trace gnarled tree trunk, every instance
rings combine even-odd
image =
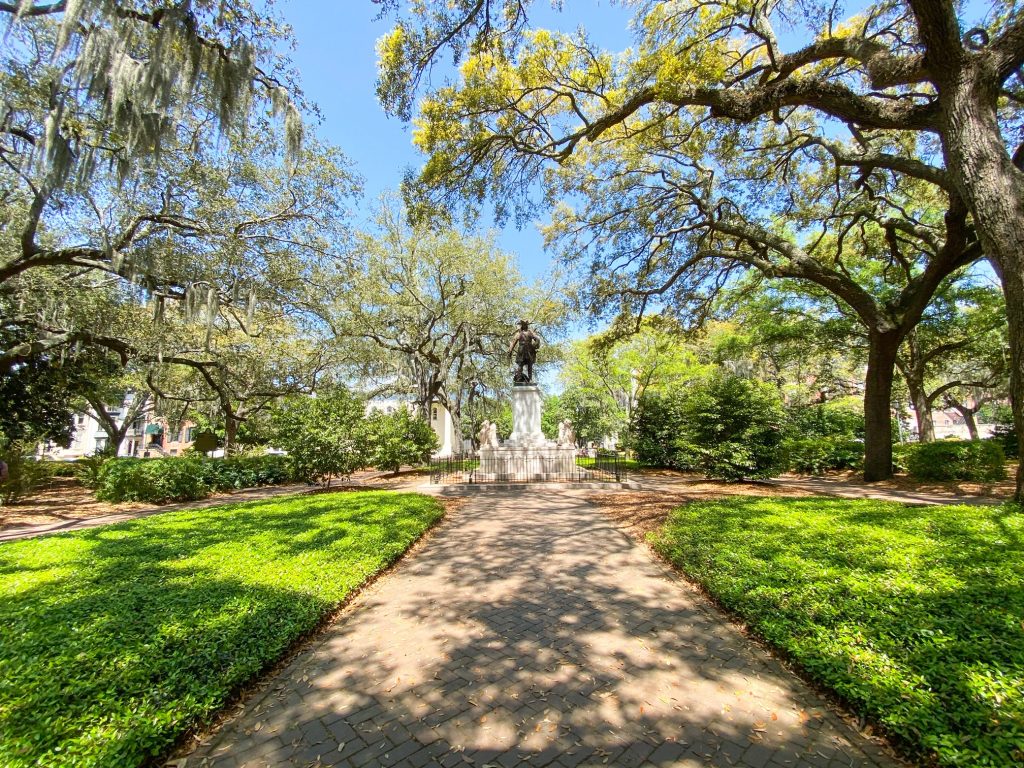
[[[1000,275],[1006,303],[1011,358],[1010,396],[1017,435],[1024,433],[1024,174],[1015,166],[1004,145],[997,119],[998,78],[985,66],[977,64],[972,67],[963,67],[940,88],[943,123],[943,145],[947,163],[970,209],[986,254],[990,257]],[[1015,499],[1024,502],[1024,453],[1018,463]]]
[[[869,351],[864,401],[865,419],[865,449],[864,480],[875,481],[892,477],[892,426],[891,403],[892,386],[897,352],[902,339],[898,328],[882,332],[875,330],[869,331]]]

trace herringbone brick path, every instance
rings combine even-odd
[[[807,687],[748,641],[691,588],[675,579],[596,509],[571,492],[541,489],[528,493],[494,491],[477,494],[410,559],[366,592],[352,610],[304,653],[189,760],[187,765],[240,766],[545,766],[610,765],[800,767],[889,766],[881,751],[835,717]]]

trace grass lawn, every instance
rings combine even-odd
[[[165,752],[183,732],[214,714],[238,687],[271,663],[370,576],[395,560],[444,511],[436,500],[414,494],[365,492],[283,497],[265,501],[165,514],[79,532],[0,545],[0,766],[105,766],[129,768]]]
[[[637,460],[618,457],[618,466],[622,469],[628,471],[636,471],[647,467],[642,465]],[[598,463],[599,460],[592,457],[582,456],[578,456],[576,459],[577,466],[585,468],[591,467]],[[614,461],[614,459],[606,459],[602,462],[602,466],[610,466]]]
[[[1024,766],[1024,513],[1015,507],[915,507],[872,501],[820,499],[737,498],[724,501],[693,503],[674,511],[653,541],[658,550],[807,670],[809,674],[885,727],[915,754],[937,757],[941,764],[971,766]]]

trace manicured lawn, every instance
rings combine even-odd
[[[182,732],[212,715],[238,686],[255,676],[371,575],[397,558],[444,511],[435,499],[413,494],[369,492],[284,497],[267,501],[166,514],[76,533],[0,545],[0,766],[105,766],[129,768],[165,751]]]
[[[658,550],[742,617],[765,638],[786,652],[818,680],[839,693],[859,711],[882,723],[914,753],[937,756],[940,764],[980,766],[1024,765],[1024,513],[1017,508],[921,507],[857,500],[739,498],[718,502],[693,503],[674,511],[654,541]]]
[[[612,466],[615,459],[605,459],[601,460],[591,457],[581,456],[576,458],[576,465],[585,468],[592,467],[600,461],[600,466]],[[622,469],[628,471],[635,471],[646,467],[634,459],[628,459],[621,456],[618,460],[618,466]]]

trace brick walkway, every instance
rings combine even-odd
[[[478,492],[409,559],[365,592],[347,614],[245,704],[245,708],[187,760],[188,767],[291,766],[553,766],[600,765],[825,767],[893,765],[877,748],[843,723],[805,685],[745,639],[685,583],[678,581],[591,505],[573,492],[543,489],[526,496],[500,491]]]

